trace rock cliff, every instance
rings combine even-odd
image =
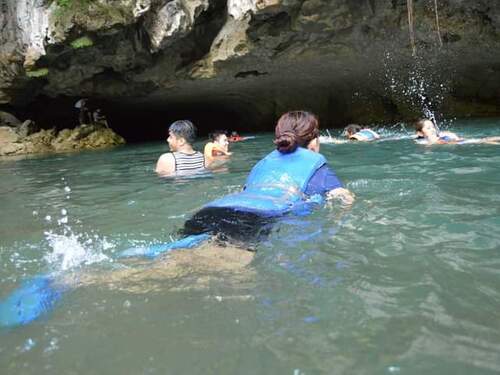
[[[348,121],[370,122],[398,120],[418,115],[424,104],[445,114],[487,116],[500,115],[500,2],[483,0],[54,0],[1,0],[0,31],[0,102],[20,109],[41,97],[86,97],[99,98],[126,109],[163,110],[170,108],[188,108],[194,111],[198,106],[231,110],[252,129],[265,128],[280,113],[291,108],[308,108],[320,114],[324,125],[341,125]]]

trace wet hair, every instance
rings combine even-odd
[[[227,135],[226,131],[220,130],[216,130],[210,134],[209,137],[214,143],[221,135]]]
[[[169,131],[178,137],[182,137],[190,144],[194,142],[196,138],[196,128],[192,122],[188,120],[179,120],[172,123],[169,127]]]
[[[345,127],[344,132],[347,134],[355,134],[363,129],[362,128],[360,125],[356,124],[349,124]]]
[[[312,113],[305,111],[291,111],[282,115],[278,121],[275,130],[275,138],[274,143],[279,151],[282,153],[290,153],[294,151],[299,147],[307,147],[310,142],[319,136],[319,123],[317,117]]]
[[[431,120],[427,118],[424,118],[417,120],[414,125],[416,131],[422,131],[423,128],[426,122],[429,121],[435,126],[435,123]]]

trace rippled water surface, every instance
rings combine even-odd
[[[0,374],[291,374],[498,374],[500,370],[500,145],[421,146],[408,139],[362,144],[322,145],[322,152],[357,199],[351,210],[330,205],[305,218],[287,220],[275,226],[270,236],[258,245],[256,254],[210,243],[200,249],[180,251],[153,261],[115,261],[117,251],[131,247],[171,241],[187,218],[207,201],[240,189],[251,166],[272,149],[271,134],[257,134],[257,138],[233,145],[234,157],[210,177],[179,180],[159,179],[154,173],[154,162],[167,145],[158,143],[129,146],[108,151],[0,160],[0,295],[4,297],[25,278],[41,273],[56,272],[60,282],[72,286],[51,313],[24,327],[0,331]],[[453,124],[453,130],[468,138],[500,134],[500,121],[464,121]],[[387,130],[386,135],[406,135],[402,130]]]

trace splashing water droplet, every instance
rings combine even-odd
[[[92,249],[87,242],[81,238],[83,236],[73,234],[69,228],[66,233],[62,235],[51,232],[45,232],[46,238],[52,250],[52,252],[46,255],[45,258],[47,262],[55,266],[60,270],[67,270],[84,264],[87,265],[108,260],[109,259],[106,255],[102,253],[99,245],[95,245]]]
[[[31,350],[36,344],[36,343],[32,338],[28,338],[25,342],[21,350],[22,352],[26,352]]]

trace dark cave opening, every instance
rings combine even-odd
[[[110,128],[126,139],[127,143],[134,143],[165,140],[167,136],[167,129],[172,122],[182,119],[188,119],[194,123],[198,131],[198,136],[205,137],[215,130],[237,131],[241,133],[247,133],[259,131],[272,131],[274,124],[274,118],[270,115],[255,112],[255,108],[248,108],[243,105],[236,105],[232,106],[222,102],[211,103],[187,102],[179,104],[166,103],[162,105],[148,103],[141,105],[129,100],[122,102],[115,102],[87,97],[88,105],[88,111],[91,113],[98,109],[105,115]],[[59,97],[55,98],[39,97],[25,108],[12,111],[21,120],[29,119],[34,120],[38,127],[42,129],[55,128],[59,130],[66,128],[74,128],[79,125],[79,117],[80,109],[74,106],[82,98],[74,97]]]
[[[199,104],[191,104],[187,105],[166,105],[165,109],[144,107],[144,108],[135,107],[126,110],[124,105],[112,105],[108,107],[107,112],[110,125],[114,130],[125,138],[130,143],[161,140],[165,140],[168,135],[167,132],[169,125],[176,120],[187,119],[193,122],[197,129],[198,137],[205,137],[213,131],[218,130],[245,132],[255,132],[255,126],[245,118],[243,114],[233,109],[229,109],[223,106],[218,106]]]

